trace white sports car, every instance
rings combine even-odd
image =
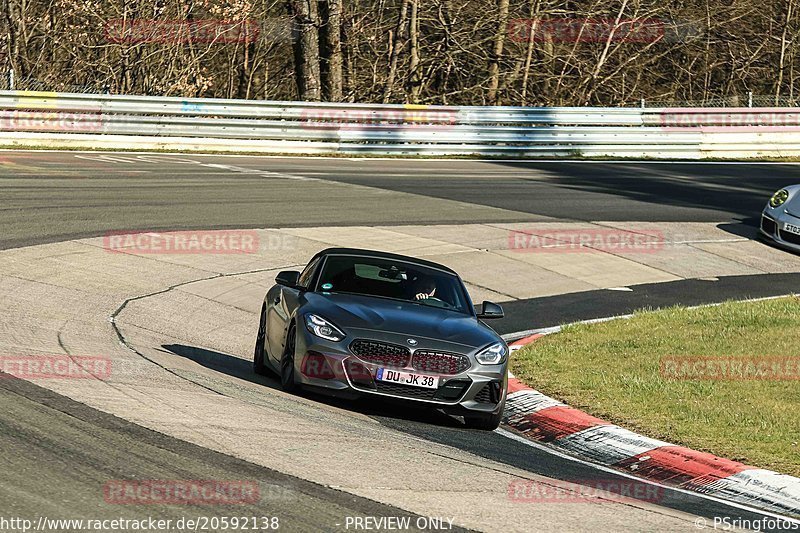
[[[775,243],[788,249],[800,252],[800,185],[791,185],[779,190],[771,197],[762,213],[760,228],[760,233]]]

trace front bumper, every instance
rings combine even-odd
[[[471,366],[466,370],[451,374],[427,372],[408,367],[394,367],[361,359],[349,350],[353,337],[349,337],[341,343],[327,342],[304,332],[299,336],[296,348],[295,362],[297,381],[302,385],[321,392],[348,398],[379,397],[387,400],[413,403],[443,410],[452,414],[495,414],[502,410],[507,390],[507,361],[499,365],[480,365],[470,356]],[[439,387],[432,389],[384,382],[375,379],[378,368],[388,368],[439,377]],[[441,346],[420,346],[416,350],[442,350]],[[393,344],[404,341],[408,336],[398,335]],[[381,340],[388,343],[393,340]]]
[[[789,224],[800,227],[800,217],[792,215],[784,208],[770,208],[768,207],[763,210],[761,217],[759,231],[760,235],[765,238],[782,247],[793,251],[800,252],[800,235],[793,234],[784,230],[785,225]]]

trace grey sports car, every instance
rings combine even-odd
[[[268,291],[263,304],[254,355],[254,371],[261,374],[271,370],[279,376],[282,388],[290,392],[300,386],[348,398],[378,396],[421,404],[463,417],[467,427],[494,430],[501,421],[507,390],[508,346],[496,332],[484,324],[483,320],[503,317],[502,307],[490,302],[483,302],[481,313],[476,313],[464,284],[455,272],[439,264],[394,254],[359,249],[331,248],[316,254],[302,272],[283,271],[276,278],[276,284]]]
[[[769,200],[762,213],[760,228],[760,234],[782,247],[796,251],[800,251],[800,185],[792,185],[777,191]]]

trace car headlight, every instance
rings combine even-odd
[[[504,362],[507,354],[507,349],[504,343],[500,342],[488,347],[479,352],[476,356],[476,358],[480,364],[500,364]]]
[[[315,314],[306,314],[305,319],[306,327],[310,333],[324,339],[336,342],[340,341],[345,338],[346,335],[339,329],[327,320]]]
[[[770,207],[776,208],[784,204],[788,198],[789,192],[785,189],[781,189],[774,194],[771,198],[769,202]]]

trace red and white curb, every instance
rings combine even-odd
[[[628,473],[652,481],[678,487],[749,506],[786,515],[800,516],[800,478],[758,468],[640,435],[568,406],[525,385],[509,373],[509,392],[505,409],[505,424],[527,438],[548,444],[578,458]],[[559,331],[559,327],[547,329],[509,344],[512,352],[547,334]]]

